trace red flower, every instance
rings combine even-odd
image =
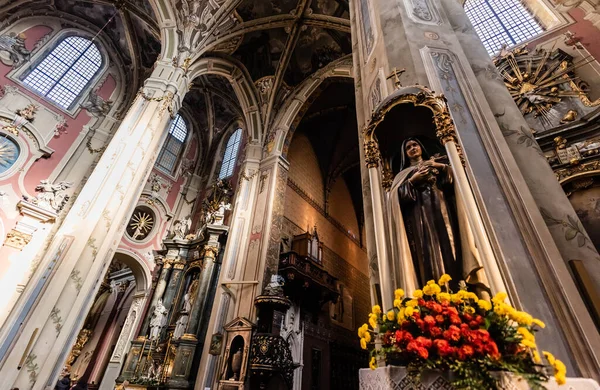
[[[456,308],[452,306],[450,306],[447,308],[447,312],[451,314],[458,315],[458,312]]]
[[[421,306],[425,306],[426,303],[424,299],[420,298],[418,300],[418,305]]]
[[[426,338],[421,336],[420,336],[415,339],[415,340],[418,344],[420,347],[429,348],[431,347],[432,343],[431,339]]]
[[[453,354],[454,350],[446,340],[441,339],[437,339],[433,341],[433,342],[438,352],[438,353],[441,357],[448,356]]]
[[[416,323],[419,327],[421,330],[422,331],[426,330],[425,329],[425,323],[422,319],[418,319],[417,318]]]
[[[442,331],[440,327],[435,326],[431,328],[430,327],[430,332],[431,336],[435,338],[436,337],[440,337],[438,336],[442,335]]]
[[[479,329],[478,328],[477,333],[482,340],[482,341],[487,342],[490,340],[490,335],[488,331],[484,329]]]
[[[436,321],[434,317],[430,315],[426,315],[423,320],[429,327],[435,326],[436,325]]]
[[[418,348],[417,352],[421,358],[426,359],[428,358],[429,354],[428,350],[424,348]]]
[[[489,354],[492,358],[496,359],[500,357],[500,356],[497,345],[494,341],[489,341],[485,346],[485,352]]]
[[[438,314],[435,318],[438,323],[441,324],[445,322],[445,317],[443,315]]]
[[[463,314],[463,320],[464,318],[465,322],[470,322],[473,318],[470,314],[466,313]]]
[[[469,322],[469,327],[470,325],[471,329],[475,329],[479,328],[480,324],[476,321],[474,320]]]
[[[443,336],[446,340],[451,341],[456,341],[460,340],[460,330],[457,326],[451,325],[448,330],[447,330],[443,332]]]
[[[469,345],[464,345],[459,349],[458,354],[458,358],[461,360],[465,360],[470,357],[473,356],[474,352],[474,348]]]

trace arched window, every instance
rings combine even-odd
[[[543,28],[536,20],[532,14],[520,0],[467,0],[465,4],[465,10],[476,31],[490,55],[498,54],[502,44],[513,46],[523,42],[543,32]]]
[[[173,120],[170,125],[167,138],[157,159],[156,166],[165,173],[172,174],[175,169],[178,160],[182,151],[188,132],[184,119],[178,114]]]
[[[102,64],[102,56],[98,48],[91,40],[77,36],[69,36],[64,39],[33,68],[22,81],[26,86],[52,101],[61,107],[69,109],[73,103],[80,95],[101,68]]]
[[[238,128],[230,137],[227,143],[219,175],[219,179],[229,178],[233,173],[235,166],[240,144],[241,143],[242,129]]]

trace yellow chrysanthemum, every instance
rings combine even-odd
[[[443,274],[440,278],[438,282],[439,285],[444,285],[453,279],[447,274]]]
[[[536,319],[534,318],[532,322],[535,325],[539,326],[541,328],[545,328],[545,323],[538,319]]]
[[[413,292],[413,297],[419,299],[417,298],[422,298],[423,296],[423,291],[419,289],[418,289]]]
[[[367,341],[363,338],[361,338],[360,341],[360,345],[362,349],[366,350],[367,348]]]
[[[430,285],[435,284],[435,280],[429,280],[427,283],[427,285]]]
[[[375,357],[372,357],[369,363],[369,365],[370,369],[375,370],[377,367],[377,363]]]
[[[386,316],[389,321],[394,321],[395,317],[395,312],[393,310],[389,310],[391,311],[388,311]]]
[[[499,292],[501,293],[496,294],[496,296],[492,298],[492,301],[495,303],[499,302],[500,303],[504,303],[504,302],[508,296],[507,293],[503,292]]]
[[[394,307],[399,308],[397,309],[401,308],[402,304],[402,303],[401,299],[395,299],[393,303]]]
[[[401,299],[404,295],[405,293],[403,289],[396,289],[395,292],[395,299]]]
[[[401,308],[400,308],[398,313],[397,316],[397,320],[398,324],[402,324],[405,320],[405,308],[403,307]]]
[[[492,309],[492,306],[490,302],[483,300],[479,300],[477,303],[479,307],[480,308],[486,311],[488,311]]]
[[[449,293],[443,292],[438,294],[437,293],[437,298],[439,302],[450,302],[451,298],[451,296]]]
[[[469,314],[473,314],[475,313],[475,309],[474,308],[470,306],[466,306],[464,309],[464,312]]]
[[[369,319],[369,323],[371,327],[371,328],[376,329],[378,325],[376,320],[372,318]]]
[[[372,340],[370,332],[366,331],[364,334],[363,339],[368,343]]]
[[[418,303],[417,299],[412,299],[410,300],[405,303],[406,307],[413,307],[413,308],[418,305]]]
[[[423,293],[426,295],[434,295],[441,292],[441,287],[437,284],[434,282],[432,283],[427,285],[423,287]]]
[[[378,315],[382,313],[381,307],[378,305],[374,305],[372,309],[372,313]]]
[[[543,354],[546,359],[549,363],[550,365],[554,366],[556,360],[553,354],[549,352],[545,351],[543,351]]]
[[[566,375],[562,375],[556,374],[555,377],[555,379],[558,385],[562,385],[566,383]]]
[[[405,312],[404,312],[406,317],[412,316],[413,312],[414,314],[415,309],[413,307],[409,306],[405,308]]]
[[[358,328],[358,334],[359,338],[363,338],[365,332],[362,326]]]

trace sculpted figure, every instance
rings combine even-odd
[[[391,194],[392,212],[392,226],[397,262],[401,262],[400,269],[404,283],[416,282],[418,286],[422,286],[432,279],[436,280],[444,273],[451,275],[455,284],[464,279],[468,282],[475,282],[475,274],[481,269],[476,259],[477,254],[469,240],[468,225],[462,207],[457,207],[452,171],[445,156],[431,156],[417,138],[409,138],[402,143],[401,170],[393,181]]]

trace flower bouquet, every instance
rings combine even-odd
[[[558,384],[564,384],[566,379],[566,366],[549,352],[542,352],[550,366],[543,365],[535,341],[534,333],[545,326],[543,322],[526,313],[515,309],[505,302],[508,294],[500,293],[489,301],[479,299],[477,295],[463,288],[454,294],[447,285],[451,278],[444,274],[437,283],[431,279],[422,289],[414,291],[412,298],[405,297],[402,288],[395,291],[394,308],[384,314],[379,306],[374,306],[368,322],[358,329],[361,347],[366,350],[371,343],[375,345],[371,352],[370,368],[376,369],[378,357],[396,365],[405,366],[416,381],[425,370],[439,370],[453,373],[452,385],[458,389],[497,389],[500,381],[499,372],[511,373],[526,380],[532,389],[546,389],[543,385],[553,374]]]

